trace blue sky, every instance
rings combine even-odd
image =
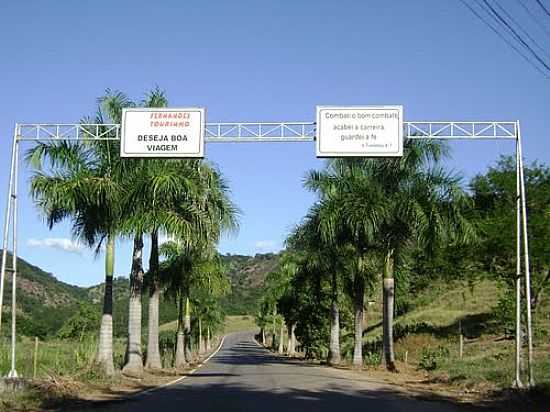
[[[0,212],[5,210],[9,151],[14,122],[74,122],[95,110],[96,100],[106,88],[121,89],[137,100],[156,84],[167,91],[172,106],[206,106],[208,121],[314,121],[315,105],[403,104],[405,120],[521,120],[527,160],[550,161],[548,128],[550,101],[550,83],[469,12],[459,1],[424,0],[414,1],[207,1],[75,1],[3,1],[0,8]],[[207,158],[219,165],[230,183],[234,199],[243,212],[239,235],[222,240],[221,252],[250,254],[279,249],[290,228],[299,221],[315,198],[301,187],[306,170],[321,166],[312,143],[207,145]],[[66,282],[87,286],[103,280],[103,260],[71,243],[67,224],[48,231],[28,196],[28,170],[21,171],[20,255]],[[453,158],[447,164],[467,177],[484,170],[502,153],[513,153],[512,142],[466,143],[453,145]],[[116,263],[116,275],[127,275],[130,267],[130,243],[119,242]]]

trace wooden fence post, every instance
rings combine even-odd
[[[463,357],[463,336],[462,329],[461,320],[459,320],[459,357],[462,361]]]
[[[37,371],[37,367],[38,349],[38,337],[35,337],[34,353],[33,366],[33,379],[36,379]]]

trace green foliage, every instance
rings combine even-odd
[[[506,336],[515,336],[515,318],[516,314],[515,295],[515,291],[506,288],[499,299],[497,304],[493,310],[493,316],[495,320]]]
[[[380,365],[382,358],[381,360],[381,355],[380,351],[366,351],[363,356],[364,360],[364,364],[371,367],[376,367]]]
[[[420,358],[419,363],[419,368],[428,371],[432,371],[437,369],[443,359],[449,357],[450,354],[449,349],[443,346],[439,346],[435,349],[429,348],[423,348]]]
[[[77,312],[68,319],[57,333],[58,337],[62,339],[76,339],[81,340],[86,335],[94,333],[98,330],[100,322],[100,313],[96,307],[85,303],[81,303]]]

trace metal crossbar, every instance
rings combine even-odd
[[[205,129],[205,141],[214,143],[219,142],[261,142],[314,141],[316,132],[316,122],[265,122],[243,123],[235,122],[223,123],[207,123]],[[419,122],[404,122],[404,137],[414,139],[420,139],[424,138],[449,140],[458,139],[480,140],[485,139],[516,139],[518,134],[516,121],[494,122],[483,122],[465,121],[461,122],[421,121]],[[40,141],[45,140],[120,140],[120,124],[18,124],[18,140]]]
[[[495,122],[463,121],[458,122],[450,121],[403,122],[403,137],[413,139],[472,140],[515,140],[516,144],[516,337],[515,387],[522,387],[520,360],[522,348],[521,335],[521,300],[522,278],[525,283],[525,304],[527,315],[528,367],[528,386],[534,386],[531,305],[531,288],[526,203],[525,184],[520,125],[518,121]],[[50,141],[61,140],[84,141],[97,141],[120,140],[122,127],[118,124],[16,124],[12,148],[10,176],[2,244],[2,259],[0,269],[0,308],[2,308],[5,276],[7,272],[12,272],[12,319],[11,368],[8,377],[18,377],[15,367],[16,325],[17,232],[17,215],[19,147],[22,141]],[[252,123],[209,123],[205,125],[204,138],[206,142],[309,142],[316,139],[316,122],[254,122]],[[7,267],[7,251],[11,234],[12,246],[12,268]],[[2,314],[0,309],[0,327]],[[521,261],[522,257],[524,262],[522,267]]]

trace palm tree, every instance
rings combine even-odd
[[[330,326],[329,349],[327,362],[332,365],[337,365],[341,363],[340,339],[340,306],[342,283],[345,272],[345,255],[341,246],[336,243],[328,242],[321,229],[322,213],[322,203],[317,203],[310,210],[303,223],[297,227],[287,240],[287,245],[293,250],[300,251],[303,255],[303,265],[307,267],[306,271],[319,277],[328,277],[330,285]]]
[[[118,158],[119,143],[107,140],[87,142],[58,141],[38,144],[28,151],[27,159],[35,169],[31,182],[31,195],[44,214],[50,229],[57,223],[66,219],[71,219],[73,236],[91,247],[95,247],[98,254],[105,242],[105,282],[103,312],[99,334],[99,346],[97,359],[105,374],[112,375],[114,371],[112,348],[112,284],[114,268],[115,239],[120,231],[120,223],[122,219],[121,197],[125,191],[120,182],[122,168]],[[93,123],[104,124],[104,106],[100,105]],[[121,93],[115,97],[121,106],[132,104]],[[87,119],[85,123],[92,122]]]
[[[178,301],[178,319],[175,366],[179,368],[192,361],[191,344],[191,319],[190,306],[192,300],[195,308],[194,312],[199,323],[198,341],[200,347],[202,343],[201,314],[209,312],[204,307],[208,300],[219,296],[226,291],[229,285],[221,265],[221,261],[214,250],[212,245],[200,245],[202,244],[183,246],[177,242],[171,241],[162,245],[161,254],[167,258],[163,265],[162,276],[167,283],[167,291]]]
[[[127,188],[123,206],[126,218],[124,224],[126,232],[134,237],[132,266],[130,274],[130,286],[127,347],[125,364],[123,368],[123,373],[128,376],[141,377],[143,370],[143,365],[141,345],[141,328],[142,310],[141,299],[144,280],[143,261],[143,233],[155,223],[155,216],[151,216],[151,205],[157,200],[151,197],[151,190],[143,190],[145,181],[147,189],[148,178],[150,173],[162,174],[163,163],[154,160],[138,159],[126,159],[125,183]],[[147,93],[141,103],[142,107],[167,107],[167,99],[164,91],[157,87]],[[116,107],[116,102],[110,102],[111,110],[117,113],[121,113],[121,107]]]
[[[179,232],[174,233],[176,241],[163,247],[163,253],[167,258],[167,262],[163,269],[171,291],[178,298],[179,306],[178,341],[176,355],[176,366],[182,365],[191,358],[190,349],[190,290],[192,283],[202,276],[201,271],[205,256],[211,259],[213,248],[218,242],[222,233],[234,231],[238,228],[237,222],[238,210],[231,201],[229,197],[229,190],[220,172],[205,162],[197,161],[177,162],[179,166],[188,168],[187,173],[180,170],[179,176],[186,176],[190,181],[188,185],[182,186],[184,190],[181,197],[170,200],[170,204],[175,208],[175,216],[190,216],[191,233]],[[156,332],[158,337],[158,315],[156,317]],[[155,333],[150,324],[149,334]],[[163,199],[170,199],[170,195],[166,193]],[[174,186],[173,191],[181,190]],[[158,283],[161,277],[157,276]]]
[[[363,172],[361,161],[357,159],[337,159],[328,163],[324,171],[311,171],[306,179],[305,187],[319,194],[320,200],[316,213],[318,214],[318,227],[324,242],[334,248],[338,248],[340,256],[345,265],[343,280],[353,301],[354,309],[354,340],[353,363],[354,367],[359,368],[363,366],[362,351],[362,340],[364,316],[364,298],[367,285],[371,289],[376,270],[377,245],[374,240],[376,232],[375,224],[378,217],[383,211],[379,209],[382,203],[379,191],[372,185],[368,175]],[[354,213],[363,220],[357,220],[350,224],[349,218],[350,208],[354,208]],[[364,204],[368,204],[369,209],[365,208]]]
[[[400,265],[401,256],[413,242],[427,251],[432,250],[438,244],[454,241],[463,241],[473,236],[472,227],[462,214],[468,198],[460,187],[460,178],[444,171],[438,164],[448,152],[447,146],[439,141],[418,141],[410,140],[405,143],[404,157],[394,159],[370,159],[336,160],[329,164],[327,171],[310,176],[310,188],[324,192],[327,198],[334,198],[321,221],[329,228],[336,226],[335,219],[343,219],[345,225],[358,245],[364,248],[359,252],[378,251],[383,258],[383,330],[384,360],[388,370],[396,370],[393,347],[394,279],[395,267]]]

